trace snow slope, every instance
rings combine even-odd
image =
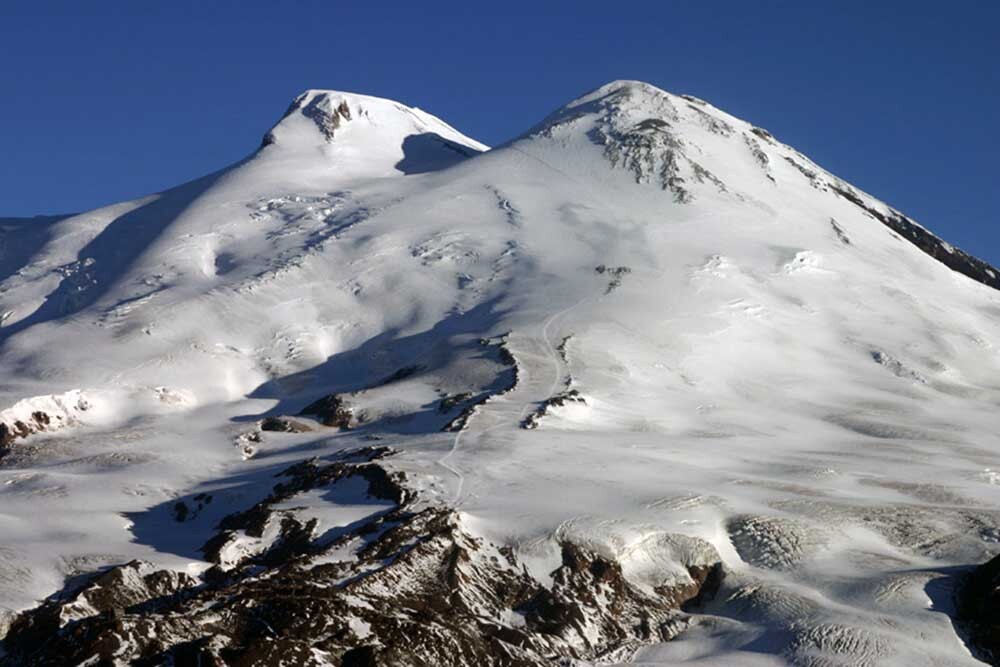
[[[425,113],[387,100],[330,91],[304,92],[265,138],[261,150],[237,165],[159,194],[64,219],[0,224],[4,248],[29,248],[0,256],[1,414],[85,398],[87,408],[14,443],[0,463],[0,606],[20,610],[62,587],[64,578],[137,557],[197,575],[207,566],[198,550],[222,515],[260,501],[277,466],[380,439],[400,451],[389,465],[405,473],[427,503],[455,506],[467,530],[513,548],[541,581],[558,565],[558,542],[569,538],[621,563],[625,576],[647,588],[677,572],[668,534],[702,538],[717,549],[729,574],[721,592],[680,638],[634,656],[642,664],[974,664],[948,617],[951,567],[981,562],[1000,550],[1000,432],[1000,292],[952,270],[914,241],[954,254],[896,211],[830,174],[772,136],[699,100],[620,80],[573,101],[522,136],[491,150]],[[263,415],[293,414],[331,392],[347,397],[358,428],[264,434],[248,449],[245,435]],[[176,498],[209,492],[216,500],[180,529],[168,512]],[[440,430],[466,407],[458,431]],[[311,508],[321,515],[350,516],[352,512]]]

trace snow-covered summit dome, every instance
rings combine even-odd
[[[488,147],[462,134],[443,121],[419,109],[386,99],[338,91],[310,89],[296,97],[282,118],[264,137],[263,148],[278,152],[311,155],[321,154],[335,161],[337,167],[374,175],[392,172],[417,173],[438,169],[483,151]]]

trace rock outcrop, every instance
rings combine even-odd
[[[260,423],[258,428],[262,431],[298,433],[309,432],[313,429],[308,425],[301,422],[283,417],[278,417],[272,416],[264,418]]]
[[[960,586],[957,603],[959,622],[963,627],[968,642],[979,658],[993,665],[1000,665],[1000,555],[974,569]]]
[[[357,420],[353,411],[342,396],[337,394],[330,394],[311,403],[301,410],[300,415],[315,417],[319,422],[327,426],[345,429],[350,429],[357,425]]]
[[[226,517],[203,551],[213,565],[200,580],[136,561],[107,570],[72,592],[51,599],[14,620],[5,641],[4,665],[123,664],[148,665],[550,665],[558,658],[624,660],[643,644],[671,640],[689,624],[682,608],[714,593],[722,578],[722,565],[690,564],[688,581],[650,590],[627,579],[619,562],[564,539],[556,544],[561,559],[545,583],[531,575],[514,550],[471,534],[451,508],[423,504],[407,487],[404,475],[392,472],[381,462],[393,452],[386,447],[370,447],[338,455],[331,461],[306,460],[282,472],[269,497],[245,511]],[[339,488],[364,488],[360,502],[372,502],[374,512],[349,526],[320,528],[318,519],[294,508],[300,494]]]
[[[540,403],[538,407],[521,422],[520,426],[524,429],[531,430],[537,428],[542,418],[546,416],[552,407],[562,407],[570,403],[586,404],[586,401],[582,394],[576,389],[568,389],[551,397]]]
[[[19,401],[8,409],[0,411],[0,461],[10,452],[12,447],[16,441],[37,433],[56,430],[78,423],[79,419],[91,406],[81,390],[73,390],[60,395],[47,395],[30,397]]]
[[[893,209],[881,210],[877,207],[868,203],[847,184],[838,183],[831,186],[834,193],[859,207],[898,235],[949,268],[989,287],[1000,290],[1000,269],[993,266],[949,244],[903,214]]]

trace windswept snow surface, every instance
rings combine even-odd
[[[91,411],[74,410],[62,427],[19,439],[0,463],[0,607],[19,611],[64,586],[64,578],[135,558],[197,573],[206,567],[198,550],[220,518],[257,502],[288,463],[379,439],[402,452],[387,463],[405,471],[428,503],[456,504],[468,529],[514,548],[541,581],[558,564],[556,541],[568,536],[618,560],[639,585],[677,574],[674,534],[703,538],[721,553],[729,576],[717,597],[677,641],[641,650],[634,661],[651,665],[975,665],[949,618],[951,568],[981,562],[1000,550],[1000,292],[954,272],[884,225],[872,212],[895,213],[764,132],[705,103],[634,82],[613,82],[569,104],[523,136],[491,151],[428,114],[383,99],[313,90],[299,97],[254,155],[237,165],[157,195],[63,219],[0,222],[0,274],[1,410],[85,396]],[[263,434],[254,457],[245,460],[233,443],[266,414],[290,414],[334,391],[350,398],[358,429]],[[445,432],[441,399],[466,393],[484,397],[458,432]],[[334,527],[368,511],[321,509],[337,499],[316,497],[307,509]],[[570,388],[583,400],[548,404],[534,428],[521,428],[527,416]],[[178,498],[211,495],[180,523],[171,512]],[[494,353],[501,339],[516,368]]]

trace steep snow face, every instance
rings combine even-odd
[[[287,464],[381,439],[400,452],[391,462],[425,503],[455,507],[465,529],[513,549],[538,583],[550,580],[566,540],[613,560],[643,590],[682,574],[687,538],[711,545],[727,566],[728,580],[695,629],[641,657],[651,663],[731,664],[752,658],[764,664],[972,664],[946,617],[948,567],[987,559],[1000,537],[998,406],[1000,294],[932,257],[942,243],[905,216],[825,171],[768,133],[702,102],[634,82],[614,82],[574,101],[510,144],[466,158],[481,147],[435,119],[385,100],[321,91],[301,95],[258,153],[236,166],[152,197],[45,224],[1,263],[3,404],[82,391],[89,404],[62,428],[20,438],[0,464],[3,532],[0,604],[21,608],[57,589],[62,576],[136,558],[197,573],[206,566],[199,550],[221,517],[254,505]],[[336,420],[313,411],[310,432],[261,432],[253,424],[264,415],[295,414],[331,393]],[[178,523],[172,508],[200,493],[215,499]],[[4,247],[16,247],[28,227],[2,226]],[[969,273],[993,271],[962,260]]]

